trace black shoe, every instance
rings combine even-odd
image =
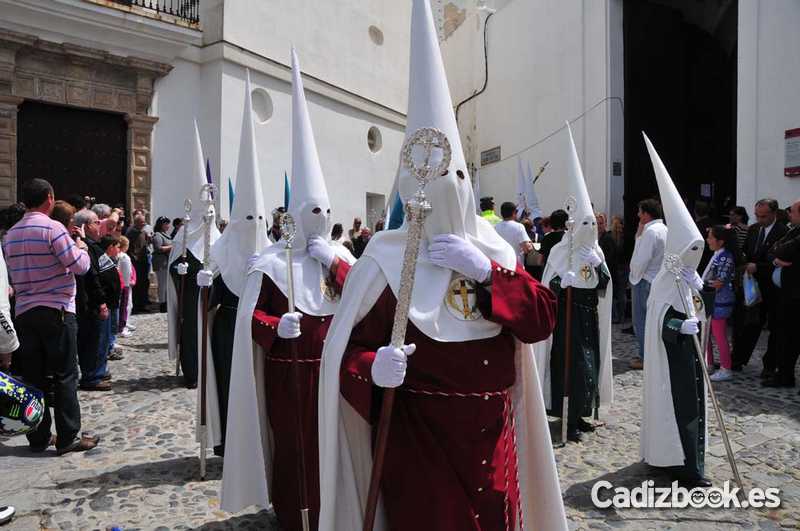
[[[159,307],[159,312],[162,313],[166,313],[167,311],[167,303],[161,303]]]
[[[186,382],[184,386],[188,389],[196,389],[198,385],[197,382]]]
[[[792,388],[796,386],[794,380],[788,381],[782,379],[775,375],[773,378],[762,381],[762,386],[770,388]]]
[[[580,431],[577,426],[569,426],[567,432],[567,440],[571,442],[578,443],[582,442],[582,437]]]
[[[760,377],[762,380],[771,379],[775,376],[775,371],[771,369],[764,368],[760,374]]]
[[[579,418],[577,422],[577,427],[580,432],[586,433],[595,432],[595,426],[586,421],[582,418]]]
[[[678,479],[679,486],[683,487],[690,490],[694,488],[708,488],[713,485],[711,481],[703,477],[698,478],[686,479]]]

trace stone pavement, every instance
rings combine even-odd
[[[34,530],[38,529],[89,530],[117,526],[125,530],[142,529],[246,529],[277,530],[273,515],[266,511],[230,515],[219,510],[220,458],[209,458],[209,481],[198,482],[198,448],[193,435],[194,392],[181,387],[166,354],[166,328],[164,315],[134,317],[139,328],[133,337],[119,342],[125,349],[125,360],[110,363],[115,382],[113,393],[81,393],[84,429],[93,429],[103,438],[100,447],[87,453],[56,457],[53,449],[41,455],[29,454],[24,437],[0,441],[0,466],[4,480],[0,486],[0,504],[14,504],[18,509],[18,517],[3,529]],[[632,337],[615,330],[615,404],[603,420],[608,424],[579,445],[571,444],[555,451],[571,529],[761,529],[800,528],[800,398],[795,390],[767,390],[758,386],[758,363],[753,362],[736,381],[715,384],[746,486],[780,487],[783,505],[777,510],[685,510],[659,509],[596,510],[588,497],[592,484],[602,478],[617,486],[636,487],[649,478],[666,485],[666,480],[638,461],[638,441],[642,372],[628,370],[628,361],[634,351]],[[731,477],[715,421],[710,415],[710,446],[707,461],[708,476],[717,484]]]

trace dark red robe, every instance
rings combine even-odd
[[[518,266],[516,271],[506,270],[493,263],[492,290],[478,289],[478,305],[484,317],[503,326],[500,335],[487,339],[459,342],[440,342],[427,337],[409,321],[406,343],[416,343],[416,352],[409,358],[405,383],[397,389],[381,486],[383,503],[391,530],[415,531],[425,529],[448,531],[512,529],[519,514],[516,452],[514,442],[510,389],[515,384],[515,338],[528,344],[546,339],[555,327],[556,300],[553,294]],[[382,390],[371,383],[371,367],[377,349],[389,344],[396,303],[393,292],[387,287],[363,320],[354,328],[342,364],[340,376],[342,395],[373,427],[377,426]]]
[[[270,482],[271,501],[283,529],[287,531],[301,530],[300,511],[300,490],[298,482],[298,465],[295,394],[289,340],[277,337],[277,328],[281,316],[288,311],[288,300],[270,278],[264,274],[260,293],[253,316],[252,327],[253,338],[264,350],[266,357],[265,369],[266,405],[273,437],[273,476]],[[300,407],[302,416],[306,473],[311,528],[316,530],[319,515],[318,430],[318,385],[321,354],[332,316],[314,316],[302,313],[301,336],[295,340],[298,350],[301,399]],[[350,267],[346,262],[338,260],[328,281],[340,294]]]

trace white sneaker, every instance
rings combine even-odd
[[[734,375],[733,376],[733,371],[729,369],[721,368],[712,375],[711,375],[709,380],[717,382],[722,381],[727,381],[733,379]]]
[[[127,329],[130,331],[134,331],[138,328],[133,324],[129,323],[126,325],[126,329]]]
[[[13,517],[16,512],[14,506],[2,506],[0,509],[0,525],[4,524],[10,521]]]
[[[127,338],[132,336],[132,332],[126,327],[119,335],[119,337],[123,338]]]

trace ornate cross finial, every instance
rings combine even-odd
[[[445,134],[438,129],[426,127],[419,129],[412,134],[404,145],[402,152],[402,164],[408,168],[412,175],[416,180],[420,191],[431,181],[440,176],[449,167],[452,154],[450,143]],[[414,147],[422,148],[423,154],[423,160],[421,165],[417,164],[414,158]],[[436,151],[441,151],[441,158],[436,166],[432,166],[432,160]]]
[[[280,229],[282,238],[285,240],[287,248],[291,248],[296,235],[296,225],[295,221],[290,213],[286,212],[280,217]]]
[[[680,256],[676,254],[667,254],[664,259],[664,266],[666,270],[676,276],[676,278],[679,278],[681,274],[681,269],[683,268],[683,264],[682,260]]]

